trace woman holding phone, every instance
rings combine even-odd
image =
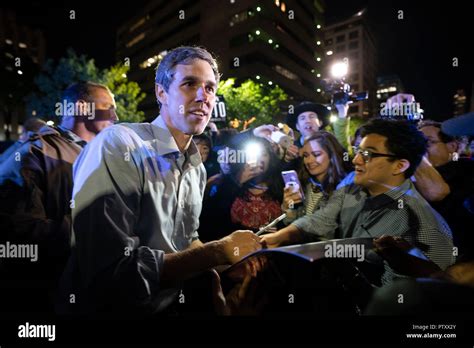
[[[274,151],[270,142],[263,138],[253,136],[249,137],[235,136],[232,147],[230,151],[240,151],[246,155],[235,162],[231,159],[229,165],[230,171],[226,174],[221,174],[209,179],[205,190],[199,230],[200,239],[205,242],[222,238],[236,230],[241,229],[257,231],[281,215],[281,208],[283,183],[280,175],[281,169],[281,162]]]
[[[326,203],[330,196],[335,191],[338,184],[351,170],[350,160],[344,161],[344,155],[345,151],[333,134],[325,131],[319,131],[306,140],[301,150],[303,163],[299,171],[299,176],[303,190],[299,189],[298,185],[285,184],[282,209],[287,215],[284,223],[289,224],[296,219],[302,216],[311,214]],[[304,196],[300,193],[304,190]]]

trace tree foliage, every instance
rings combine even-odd
[[[256,126],[269,123],[274,123],[274,117],[281,113],[279,104],[287,99],[286,93],[278,86],[268,87],[248,79],[238,86],[235,86],[236,78],[230,78],[219,82],[218,94],[224,96],[226,104],[227,115],[227,119],[230,120],[235,118],[243,122],[247,121],[253,117],[257,118],[251,125]]]
[[[40,117],[57,121],[55,110],[56,103],[61,103],[61,93],[70,85],[77,82],[91,81],[104,84],[113,92],[117,106],[117,111],[120,121],[133,122],[139,122],[144,120],[144,113],[138,110],[138,105],[145,97],[137,83],[132,81],[128,81],[127,74],[129,67],[119,63],[107,69],[101,69],[96,66],[94,60],[88,58],[84,55],[79,56],[71,49],[69,49],[66,56],[60,59],[56,65],[50,58],[44,65],[41,71],[34,80],[36,91],[29,94],[26,98],[28,115],[35,114]]]

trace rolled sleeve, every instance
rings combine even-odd
[[[339,225],[338,221],[340,212],[342,208],[344,197],[344,189],[342,189],[333,193],[333,194],[325,206],[319,209],[312,214],[300,218],[293,222],[292,225],[296,226],[299,230],[319,236],[331,239],[335,237],[335,232]]]

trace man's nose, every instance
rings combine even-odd
[[[363,165],[365,163],[360,153],[356,153],[355,157],[353,158],[352,163],[355,165]]]
[[[116,110],[115,108],[111,108],[111,117],[110,122],[115,123],[119,121],[118,114],[117,116]]]
[[[198,101],[204,102],[208,102],[211,94],[206,91],[206,87],[207,86],[204,85],[200,86],[197,92],[197,93],[196,97]]]

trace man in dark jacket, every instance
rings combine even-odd
[[[0,287],[2,312],[50,312],[52,308],[49,298],[62,272],[69,255],[71,230],[72,164],[82,149],[100,130],[111,125],[117,120],[113,95],[106,86],[90,82],[73,84],[64,91],[61,102],[56,104],[57,114],[62,117],[61,125],[56,127],[43,126],[38,132],[32,134],[0,167],[0,272],[2,279]]]

